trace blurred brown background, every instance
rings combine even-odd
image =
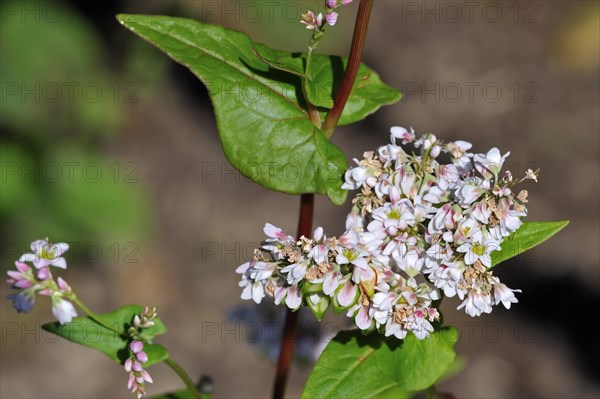
[[[45,237],[72,244],[66,278],[89,307],[101,313],[128,303],[156,305],[170,332],[159,339],[195,378],[208,373],[214,380],[216,397],[252,398],[269,396],[274,366],[265,350],[257,349],[256,323],[232,318],[232,309],[247,305],[246,314],[255,306],[241,301],[234,268],[251,256],[253,245],[262,238],[261,226],[267,221],[295,232],[298,198],[267,191],[234,173],[222,154],[206,89],[184,68],[177,65],[117,24],[113,16],[120,12],[159,14],[190,17],[235,28],[272,47],[300,51],[305,48],[309,35],[298,22],[300,11],[324,7],[316,1],[158,1],[98,2],[2,2],[1,61],[2,82],[1,139],[2,188],[0,200],[1,264],[3,274],[34,239]],[[571,220],[569,227],[551,241],[498,268],[496,273],[511,287],[524,289],[512,311],[497,308],[493,314],[471,320],[455,309],[459,302],[446,301],[445,320],[462,331],[457,348],[466,366],[439,388],[461,398],[599,398],[597,333],[590,325],[598,315],[599,268],[599,3],[595,1],[376,1],[364,61],[381,75],[384,81],[405,91],[404,99],[353,126],[340,128],[332,138],[351,159],[386,142],[390,125],[413,126],[418,133],[433,132],[445,140],[466,139],[482,152],[493,146],[512,153],[506,164],[517,176],[533,165],[541,168],[540,183],[530,185],[529,220]],[[1,300],[0,396],[6,398],[127,398],[125,373],[101,354],[55,339],[39,330],[39,325],[51,320],[49,301],[40,300],[31,314],[19,316],[5,299]],[[329,31],[319,51],[347,55],[357,2],[341,10],[340,23]],[[332,235],[341,233],[348,206],[336,207],[320,196],[314,221]],[[155,380],[151,395],[182,386],[167,367],[160,365],[150,370]],[[296,364],[291,375],[288,397],[299,396],[310,369]],[[320,330],[329,336],[333,324],[343,326],[344,318],[330,317]],[[299,350],[308,358],[312,349],[308,344]],[[11,291],[2,284],[2,298]]]

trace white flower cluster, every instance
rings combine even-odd
[[[355,160],[357,166],[347,171],[343,189],[361,190],[354,199],[352,212],[347,217],[345,234],[338,238],[327,238],[321,228],[316,229],[312,238],[301,237],[298,241],[273,225],[267,224],[263,230],[268,237],[256,252],[253,260],[238,267],[236,272],[241,274],[242,299],[252,299],[258,303],[267,295],[295,310],[306,304],[320,319],[331,304],[336,312],[345,311],[361,330],[379,329],[387,336],[393,335],[401,339],[410,331],[421,340],[434,330],[432,323],[440,318],[434,302],[441,298],[440,292],[449,297],[457,296],[463,301],[460,306],[472,317],[492,312],[492,306],[501,303],[507,308],[517,301],[514,292],[492,275],[492,252],[500,249],[503,239],[519,228],[526,213],[527,191],[513,194],[513,186],[526,179],[537,180],[537,172],[528,170],[525,179],[514,180],[509,172],[501,173],[503,163],[509,153],[502,155],[496,147],[485,154],[470,153],[471,144],[463,141],[443,143],[430,133],[416,140],[414,131],[395,126],[391,131],[391,143],[364,155],[363,160]],[[398,139],[405,146],[412,145],[415,151],[410,153],[395,143]]]

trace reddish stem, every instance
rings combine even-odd
[[[287,308],[285,322],[282,335],[279,357],[276,372],[273,394],[273,399],[283,399],[286,384],[293,353],[299,311],[292,311]],[[302,194],[300,200],[300,208],[297,235],[298,240],[302,236],[311,237],[314,208],[314,194]]]
[[[335,99],[333,107],[327,116],[322,129],[326,137],[330,137],[337,125],[342,113],[351,93],[360,65],[373,4],[373,0],[361,0],[358,11],[348,62],[342,82]]]

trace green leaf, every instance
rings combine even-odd
[[[403,340],[399,340],[394,337],[386,338],[381,334],[376,332],[365,336],[358,330],[340,332],[329,344],[320,357],[308,380],[301,398],[337,398],[358,397],[362,398],[389,397],[393,393],[397,394],[423,390],[433,385],[448,369],[453,364],[455,357],[453,347],[458,335],[455,328],[445,328],[420,341],[411,333]]]
[[[491,254],[493,267],[502,262],[528,250],[542,243],[557,233],[568,225],[569,221],[555,221],[553,222],[524,222],[520,228],[509,236],[502,242],[500,251],[496,251]]]
[[[398,387],[393,387],[389,389],[379,394],[378,394],[373,398],[382,399],[411,399],[413,395],[411,392],[408,392]]]
[[[246,34],[187,19],[159,16],[119,15],[118,20],[129,29],[167,53],[172,59],[186,66],[207,86],[215,111],[220,136],[225,154],[230,163],[244,175],[267,188],[291,194],[312,193],[327,194],[335,204],[343,204],[347,192],[341,189],[344,173],[347,166],[345,156],[340,149],[328,141],[321,130],[312,124],[301,100],[301,77],[272,69],[256,56],[255,51],[271,59],[277,54],[282,54],[252,41]]]
[[[97,321],[88,317],[78,317],[63,326],[56,322],[48,323],[42,326],[43,329],[78,344],[101,351],[117,363],[122,364],[129,356],[128,344],[131,340],[125,333],[131,325],[134,315],[142,313],[143,307],[135,305],[127,305],[113,312],[96,316]],[[147,367],[165,360],[170,356],[163,346],[156,344],[144,344],[144,350],[148,356],[148,362],[143,365]],[[155,326],[144,330],[141,336],[145,341],[150,342],[157,336],[166,332],[166,327],[159,319],[155,319]]]
[[[271,52],[272,59],[268,59],[265,55],[256,51],[261,60],[274,68],[294,74],[303,78],[309,102],[318,107],[329,109],[334,105],[334,97],[337,91],[347,64],[347,58],[317,54],[313,56],[311,71],[312,75],[310,79],[305,78],[304,71],[306,60],[306,53],[295,53]],[[345,125],[360,121],[377,110],[382,106],[392,104],[400,100],[403,95],[400,91],[382,82],[378,74],[364,64],[361,64],[351,93],[338,124]],[[321,117],[323,121],[327,112],[322,112]]]

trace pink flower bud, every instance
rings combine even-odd
[[[327,23],[331,26],[333,26],[337,23],[338,17],[338,13],[334,12],[331,12],[326,15],[326,19]]]
[[[133,385],[135,382],[135,376],[132,372],[129,376],[127,388],[132,391]]]
[[[33,285],[31,281],[22,279],[24,280],[15,281],[14,287],[18,288],[25,289],[32,287]]]
[[[146,370],[142,370],[140,373],[144,380],[150,383],[153,383],[153,381],[151,377],[147,371]]]
[[[142,342],[133,340],[135,341],[131,341],[130,348],[133,353],[137,353],[141,351],[142,351],[144,346]]]
[[[141,352],[137,352],[136,355],[137,359],[141,362],[144,363],[148,361],[148,357],[146,353],[143,351],[139,351]]]
[[[15,261],[15,265],[18,270],[23,273],[28,271],[32,268],[23,262]]]
[[[12,278],[13,282],[16,281],[22,280],[23,278],[22,274],[16,271],[12,270],[11,270],[7,272],[8,276],[9,276]]]
[[[353,0],[342,0],[342,5],[346,5],[350,4]]]
[[[329,8],[334,8],[337,4],[337,0],[326,0],[326,6]]]
[[[135,315],[133,322],[133,325],[137,328],[139,328],[141,324],[141,321],[138,315]]]
[[[59,287],[62,291],[67,292],[71,291],[71,287],[67,284],[67,282],[60,277],[59,277],[57,281]]]
[[[37,273],[36,272],[36,277],[41,281],[47,280],[51,276],[50,271],[48,267],[44,267],[44,268],[39,269]]]
[[[125,361],[124,365],[124,369],[128,372],[131,372],[132,368],[132,360],[133,359],[129,358]]]
[[[132,365],[132,370],[138,372],[139,372],[143,369],[142,365],[138,361],[134,361]]]

